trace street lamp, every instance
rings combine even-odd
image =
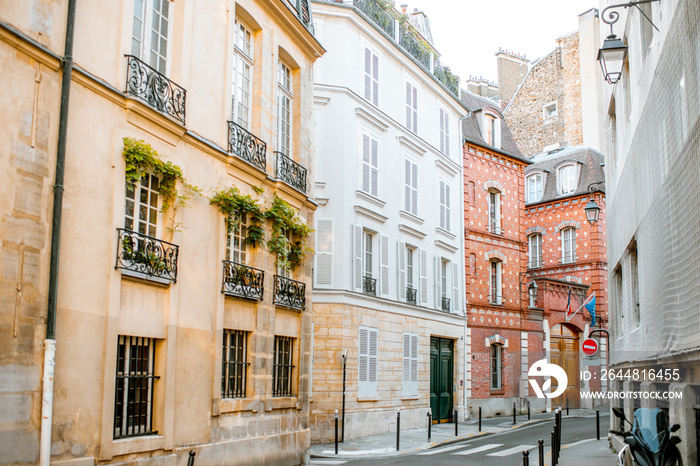
[[[624,42],[613,33],[613,24],[618,21],[620,14],[613,9],[620,8],[628,8],[633,6],[637,7],[643,16],[651,23],[654,28],[658,30],[651,20],[637,5],[661,1],[659,0],[636,0],[628,3],[611,5],[604,9],[601,15],[603,22],[610,25],[610,34],[605,40],[601,49],[599,49],[597,59],[600,63],[603,74],[606,81],[611,84],[616,84],[620,79],[628,49]]]
[[[535,281],[533,280],[528,286],[529,303],[529,307],[532,308],[536,307],[536,303],[537,297],[538,287]]]
[[[601,209],[599,205],[595,201],[592,197],[588,202],[584,208],[586,215],[587,221],[592,225],[596,224],[598,220]],[[588,191],[592,194],[596,192],[604,192],[604,180],[599,182],[593,183],[588,186]]]

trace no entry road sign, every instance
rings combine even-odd
[[[598,342],[591,338],[585,339],[582,345],[582,349],[585,355],[590,356],[592,356],[596,354],[598,350]]]

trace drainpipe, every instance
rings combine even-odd
[[[53,205],[50,268],[48,296],[47,325],[44,355],[42,406],[40,438],[40,466],[46,466],[50,465],[53,397],[53,387],[56,341],[55,337],[58,282],[61,225],[62,219],[63,184],[65,168],[66,145],[70,88],[73,65],[72,53],[76,8],[76,0],[68,0],[65,46],[65,51],[62,63],[62,80],[57,149]]]

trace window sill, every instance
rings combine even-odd
[[[373,402],[378,401],[381,399],[377,396],[358,396],[357,399],[358,402]]]
[[[435,230],[437,233],[451,240],[452,240],[456,239],[456,235],[452,234],[452,233],[445,229],[440,227],[436,227]]]
[[[258,413],[258,406],[259,400],[252,398],[222,398],[219,405],[221,414],[246,411],[250,411],[254,413]]]
[[[414,395],[402,395],[402,400],[418,400],[419,398],[420,397],[416,394]]]
[[[490,395],[500,396],[501,395],[505,395],[505,389],[501,388],[500,389],[490,388]]]
[[[167,288],[173,282],[169,279],[164,278],[151,275],[126,269],[121,269],[121,274],[123,278],[135,281],[142,282],[146,282]]]
[[[404,210],[400,210],[399,213],[400,216],[407,219],[412,221],[420,225],[424,224],[424,220],[416,215]]]
[[[281,409],[301,409],[297,397],[275,397],[264,400],[264,410],[267,412],[274,410]]]
[[[361,190],[357,190],[356,192],[356,196],[361,199],[365,200],[374,204],[378,206],[379,207],[384,207],[386,203],[386,202],[372,195]]]
[[[112,452],[113,456],[118,456],[148,451],[164,449],[165,445],[164,446],[165,437],[162,435],[147,435],[149,436],[137,437],[133,437],[113,440],[113,448]]]

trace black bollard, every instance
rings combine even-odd
[[[600,421],[599,410],[596,410],[596,439],[599,440],[600,440]]]
[[[457,437],[458,435],[458,412],[456,409],[454,412],[455,436]]]
[[[432,417],[430,409],[427,414],[428,420],[428,442],[432,441],[431,440],[431,435],[432,421]]]
[[[399,451],[400,447],[400,409],[397,409],[397,421],[396,440],[396,450]]]
[[[516,404],[517,403],[513,402],[513,423],[515,426],[516,422]]]
[[[551,456],[552,466],[556,466],[556,435],[554,429],[551,434]]]
[[[189,452],[189,456],[187,466],[193,466],[194,464],[196,454],[196,450],[192,450]]]
[[[483,408],[479,407],[478,420],[478,431],[481,432],[482,430],[482,409]]]
[[[566,401],[566,414],[568,417],[569,413],[569,399],[567,394]]]
[[[523,466],[529,466],[529,452],[526,450],[527,451],[523,451]]]
[[[335,453],[337,456],[338,452],[339,430],[338,417],[338,411],[336,408],[335,413]]]
[[[529,422],[530,420],[531,411],[530,408],[530,400],[527,400],[527,418]]]
[[[544,466],[544,441],[545,440],[541,439],[538,441],[539,459],[539,466]]]

